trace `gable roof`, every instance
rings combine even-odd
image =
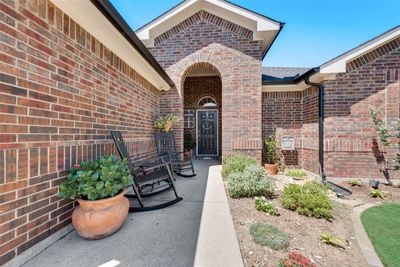
[[[253,40],[263,40],[263,57],[264,57],[280,32],[284,25],[283,23],[240,6],[224,0],[185,0],[143,26],[139,28],[136,32],[139,38],[144,42],[146,46],[150,47],[154,46],[154,39],[158,36],[167,31],[198,12],[202,10],[241,26],[252,31],[253,31]]]
[[[400,25],[397,26],[366,42],[336,57],[321,65],[320,68],[321,73],[335,73],[346,72],[346,64],[351,61],[358,58],[379,47],[397,38],[400,38]]]

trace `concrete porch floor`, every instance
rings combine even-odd
[[[176,186],[179,194],[184,200],[172,206],[160,210],[138,213],[131,213],[120,230],[110,237],[96,241],[88,241],[79,237],[75,231],[72,232],[52,245],[22,266],[29,267],[56,266],[58,267],[71,266],[95,267],[116,259],[120,263],[117,267],[128,266],[193,266],[195,257],[199,231],[209,170],[209,166],[220,165],[220,161],[195,160],[195,169],[197,176],[190,178],[184,178],[177,176]],[[160,199],[170,196],[164,194]]]

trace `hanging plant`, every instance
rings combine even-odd
[[[163,116],[153,122],[154,127],[159,130],[165,132],[170,132],[173,128],[173,127],[179,123],[179,118],[173,115],[165,115]]]

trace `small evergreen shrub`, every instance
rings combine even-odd
[[[232,173],[239,172],[243,172],[246,167],[250,165],[254,165],[258,164],[256,158],[250,156],[236,155],[231,155],[224,158],[223,163],[222,175],[225,179],[226,178]]]
[[[267,176],[264,170],[261,166],[257,165],[251,165],[246,167],[242,173],[239,172],[231,173],[228,177],[227,189],[229,194],[232,198],[249,197],[262,196],[266,196],[271,197],[274,193],[275,187],[275,183],[272,178]]]
[[[289,247],[289,239],[288,235],[277,228],[271,225],[264,223],[257,223],[250,226],[249,232],[256,244],[263,246],[267,246],[275,250],[280,250]]]
[[[257,210],[265,212],[268,214],[275,216],[279,216],[280,215],[278,210],[271,202],[267,202],[266,198],[263,196],[261,197],[255,197],[255,205]]]
[[[303,178],[308,175],[307,174],[305,170],[293,168],[289,168],[285,170],[285,175],[291,177],[299,178]]]
[[[283,207],[290,210],[295,211],[302,215],[310,217],[330,219],[332,216],[333,204],[328,195],[330,189],[326,186],[316,181],[311,181],[304,184],[305,185],[290,184],[284,188],[281,198],[281,203]]]

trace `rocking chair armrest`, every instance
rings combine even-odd
[[[167,167],[169,163],[165,162],[157,162],[153,163],[149,163],[141,165],[140,167],[144,173],[148,172],[149,171],[153,171],[151,170],[158,169],[163,167]]]

